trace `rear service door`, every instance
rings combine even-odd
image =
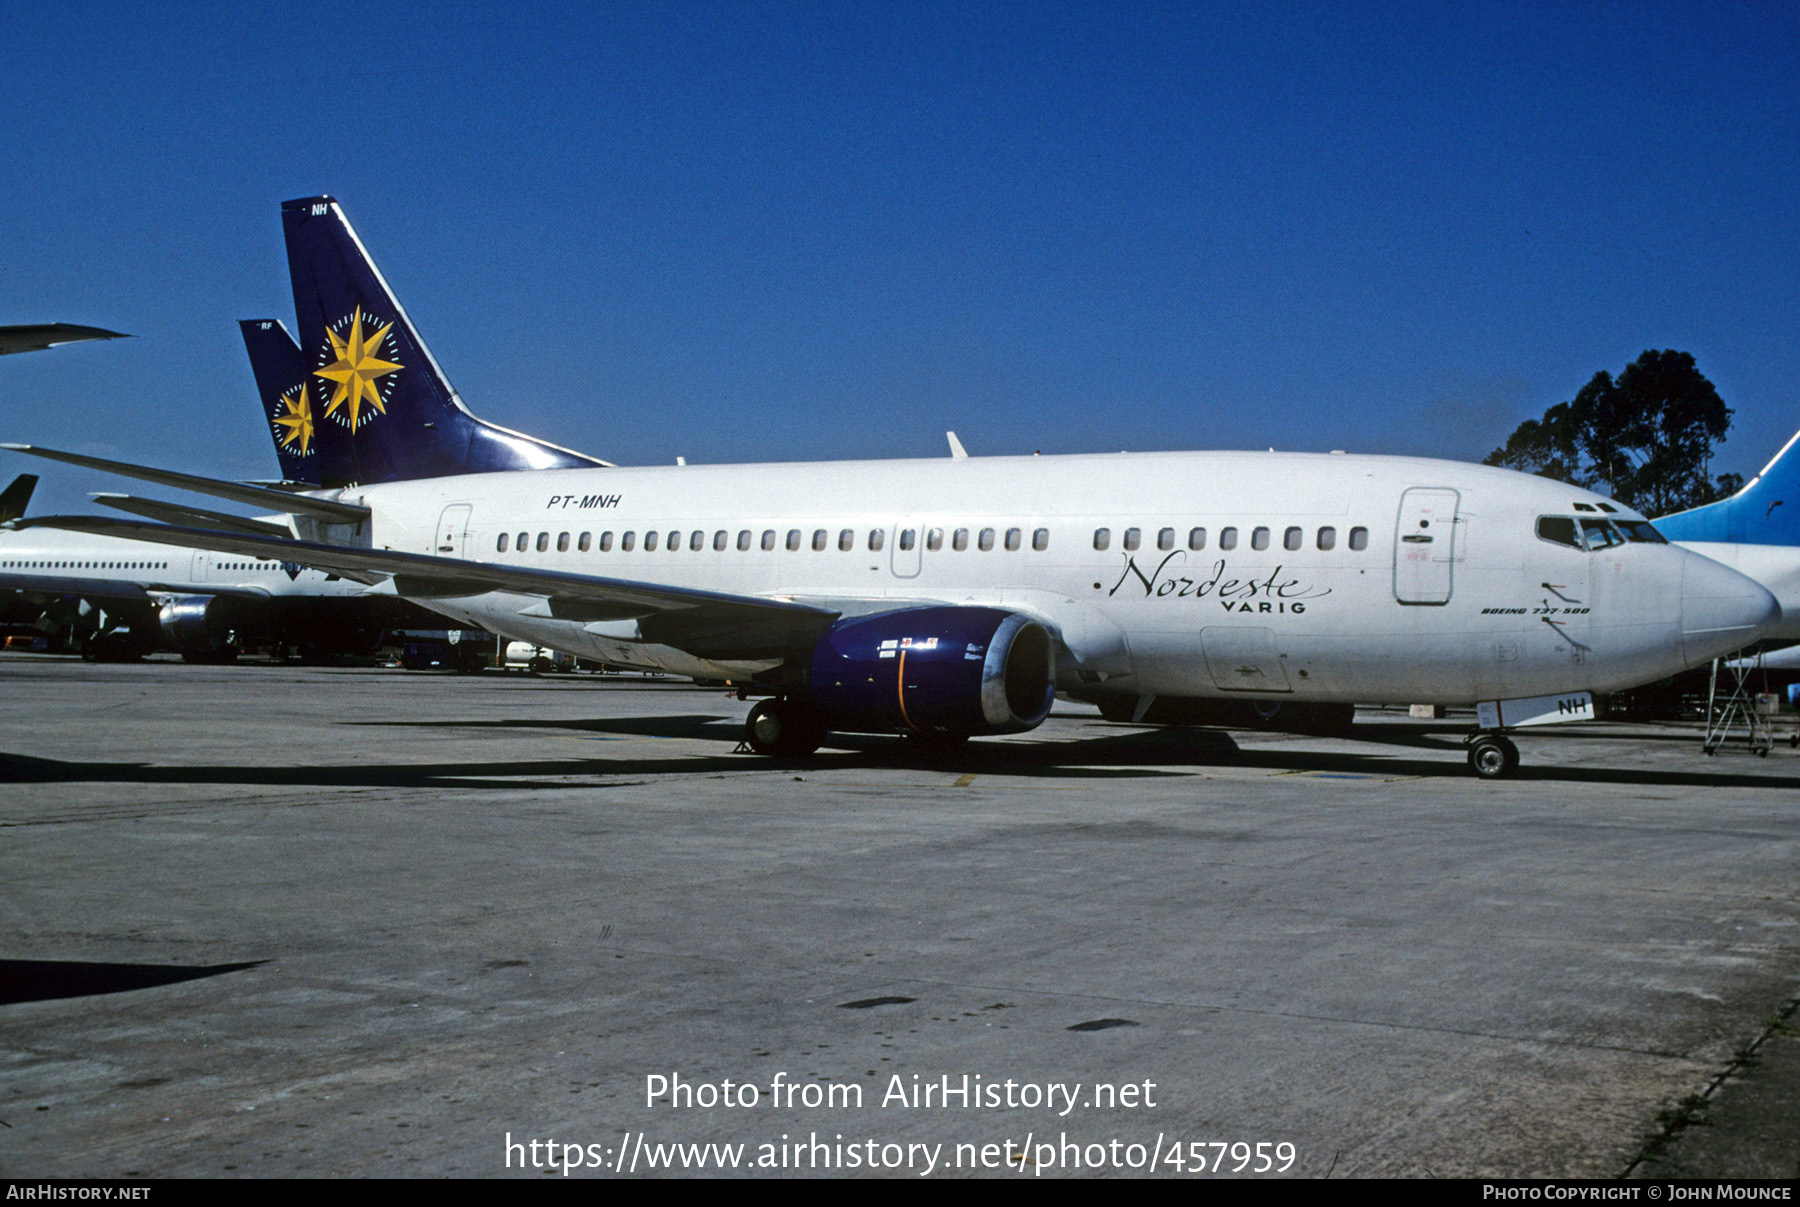
[[[446,507],[440,518],[438,533],[433,552],[440,556],[467,557],[466,541],[467,527],[472,511],[472,505],[463,504]]]
[[[1394,588],[1398,603],[1412,605],[1443,605],[1452,597],[1454,564],[1457,556],[1457,514],[1459,495],[1456,490],[1440,488],[1414,488],[1404,492],[1398,517],[1395,546]]]

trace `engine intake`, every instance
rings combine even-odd
[[[818,642],[811,661],[810,696],[833,729],[866,732],[941,732],[959,734],[1017,733],[1033,729],[1048,715],[1054,696],[1054,643],[1044,626],[1020,614],[996,608],[939,606],[916,608],[839,621]]]
[[[158,621],[166,643],[185,654],[199,655],[216,653],[232,648],[235,642],[234,625],[237,608],[232,601],[209,595],[172,596],[163,603],[158,614]]]

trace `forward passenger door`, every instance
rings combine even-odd
[[[1394,589],[1397,602],[1408,605],[1441,605],[1449,603],[1454,589],[1454,566],[1458,555],[1457,540],[1459,492],[1445,488],[1412,488],[1403,493],[1395,534]]]

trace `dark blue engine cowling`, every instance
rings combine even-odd
[[[1048,714],[1054,695],[1054,650],[1051,636],[1039,622],[999,608],[938,606],[917,608],[840,621],[829,629],[814,648],[809,693],[832,729],[868,732],[944,732],[964,734],[1020,733],[1038,726]]]

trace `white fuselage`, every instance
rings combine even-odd
[[[1488,467],[1412,458],[1304,454],[1204,452],[509,472],[350,488],[335,496],[372,509],[364,538],[374,547],[820,604],[849,614],[903,607],[912,601],[1003,606],[1047,622],[1060,641],[1058,689],[1157,696],[1462,703],[1582,690],[1611,690],[1663,677],[1749,643],[1778,611],[1769,594],[1740,575],[1672,545],[1635,542],[1592,552],[1539,537],[1540,516],[1605,519],[1612,502],[1578,488]],[[540,596],[499,592],[416,602],[500,634],[592,658],[710,677],[754,673],[770,663],[704,659],[639,639],[634,621],[586,623],[549,617]]]
[[[132,584],[151,595],[192,595],[225,594],[243,597],[353,597],[364,593],[367,586],[291,563],[223,552],[188,550],[162,544],[63,531],[43,526],[14,531],[0,530],[0,588],[47,590],[43,587],[17,587],[18,578],[65,582],[73,594],[86,585],[108,582]]]

